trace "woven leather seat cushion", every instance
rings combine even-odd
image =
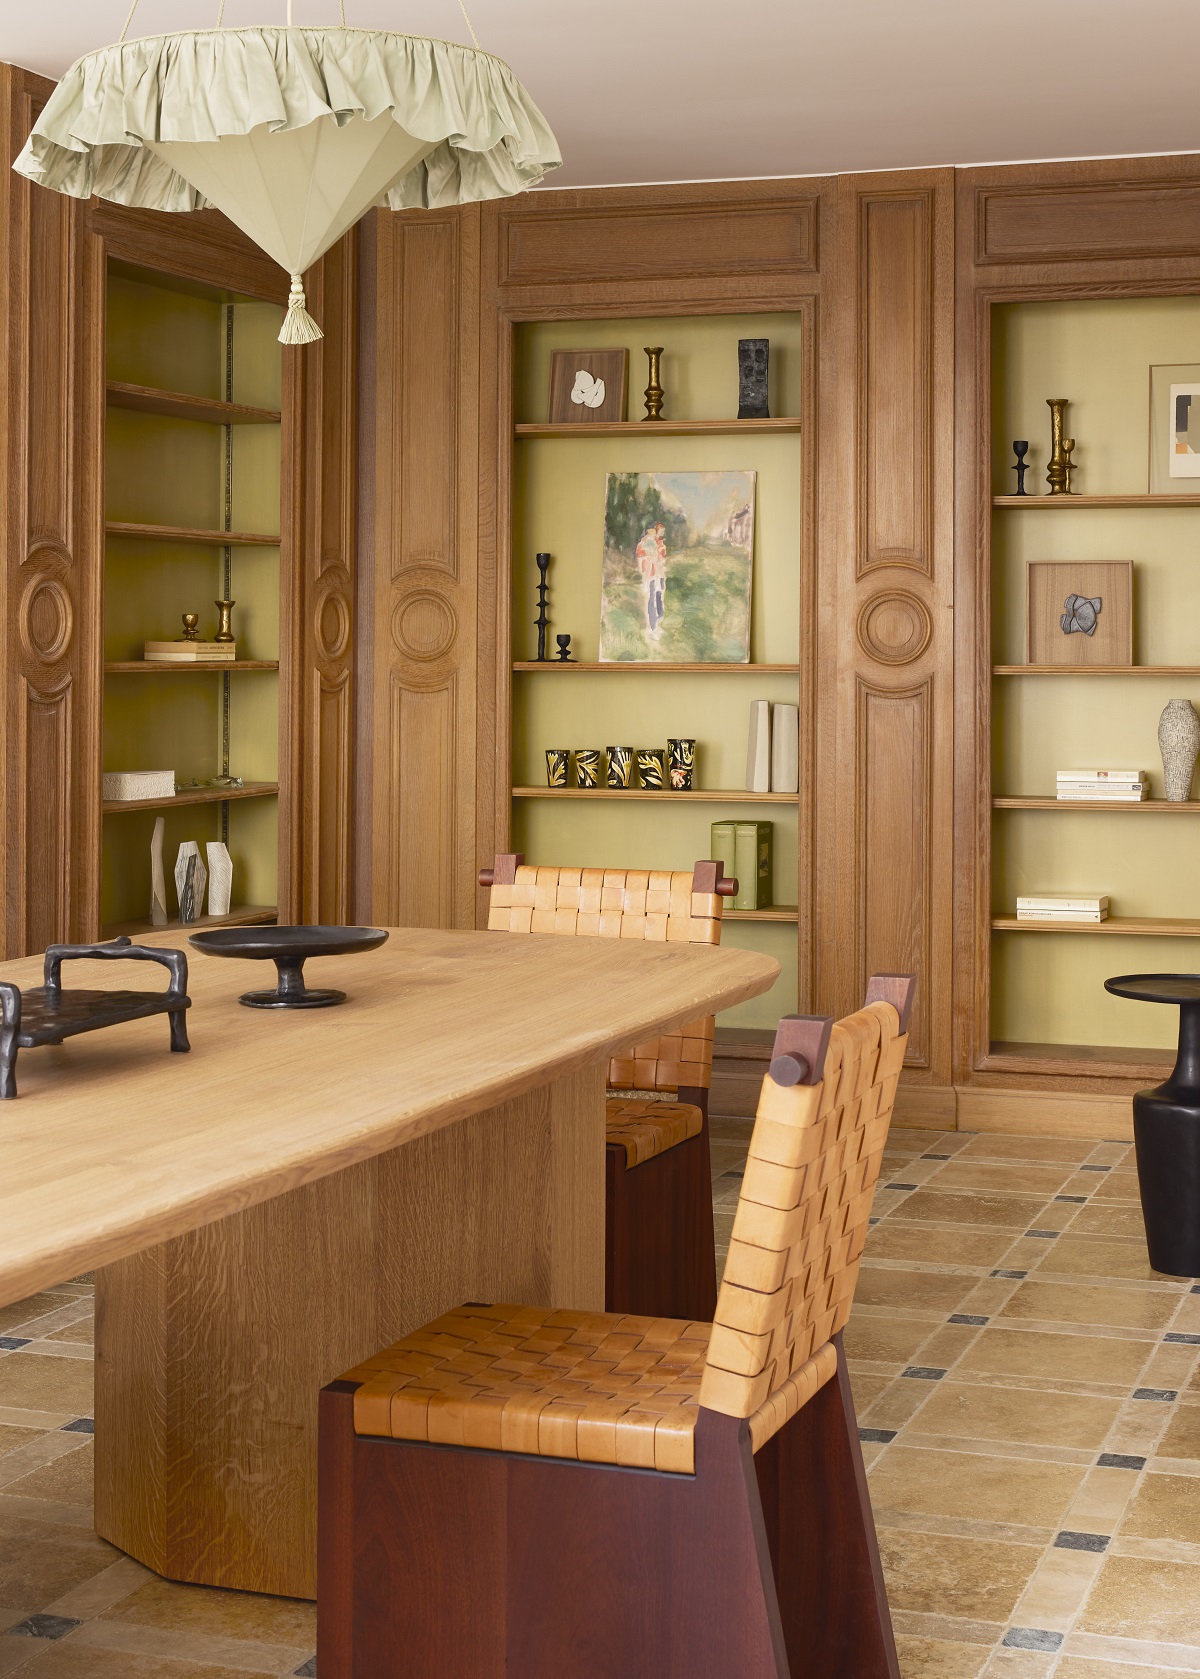
[[[608,1144],[622,1146],[625,1151],[627,1169],[636,1166],[699,1134],[703,1127],[703,1115],[700,1108],[688,1103],[609,1097],[606,1103],[606,1140]]]
[[[344,1379],[361,1383],[353,1399],[356,1434],[488,1449],[685,1473],[694,1471],[693,1433],[711,1325],[702,1323],[508,1305],[465,1306],[448,1313],[349,1371]]]

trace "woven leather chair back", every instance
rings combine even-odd
[[[848,1319],[867,1231],[869,1215],[907,1041],[895,1006],[875,1001],[831,1027],[822,1077],[815,1084],[780,1085],[769,1073],[764,1079],[699,1398],[701,1406],[751,1420],[776,1397],[791,1410],[833,1370],[833,1350],[827,1345]]]
[[[710,944],[720,944],[724,899],[716,892],[695,891],[693,872],[569,868],[520,864],[511,883],[497,877],[491,888],[488,930]],[[669,1093],[684,1088],[708,1089],[711,1082],[714,1024],[711,1016],[635,1047],[610,1063],[608,1082],[611,1088]]]

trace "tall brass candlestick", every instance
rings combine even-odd
[[[663,352],[663,346],[645,347],[644,351],[649,359],[649,382],[644,393],[647,421],[661,421],[662,411],[665,394],[660,382],[660,358]]]
[[[1070,399],[1046,399],[1052,415],[1052,448],[1046,475],[1050,496],[1070,494],[1070,473],[1071,469],[1070,452],[1074,447],[1074,439],[1064,439],[1064,411]]]

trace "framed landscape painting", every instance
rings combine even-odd
[[[707,472],[612,472],[607,477],[603,551],[600,653],[601,662],[744,663],[749,659],[750,617],[756,474],[752,471],[711,471]]]

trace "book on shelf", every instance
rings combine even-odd
[[[1134,782],[1144,779],[1146,772],[1139,769],[1066,769],[1056,771],[1057,782],[1080,782],[1089,784],[1103,782]]]
[[[1148,785],[1143,771],[1135,769],[1067,769],[1056,772],[1056,795],[1059,800],[1138,802],[1146,796]]]
[[[1056,792],[1056,799],[1061,802],[1087,802],[1096,803],[1141,802],[1146,795],[1146,783],[1139,783],[1125,788],[1080,788],[1059,786]]]
[[[772,708],[771,725],[771,792],[794,793],[798,792],[798,706],[777,702]]]
[[[771,901],[773,826],[771,822],[737,822],[733,824],[735,844],[734,859],[739,888],[731,907],[741,910],[755,910],[770,907]]]
[[[723,863],[725,877],[736,878],[736,854],[735,823],[731,820],[712,822],[710,830],[710,859]]]
[[[149,640],[144,643],[144,659],[148,661],[203,664],[208,663],[228,663],[236,660],[236,643],[227,642],[191,641],[179,640]]]
[[[1108,910],[1092,912],[1086,911],[1051,911],[1043,910],[1029,911],[1018,908],[1015,919],[1019,922],[1048,922],[1058,924],[1099,924],[1108,918]]]
[[[770,702],[766,700],[750,701],[749,727],[745,783],[746,791],[762,793],[770,790],[771,733]]]
[[[1065,912],[1076,911],[1099,912],[1108,910],[1110,902],[1109,895],[1082,895],[1048,895],[1018,896],[1016,903],[1017,911],[1058,911]]]

